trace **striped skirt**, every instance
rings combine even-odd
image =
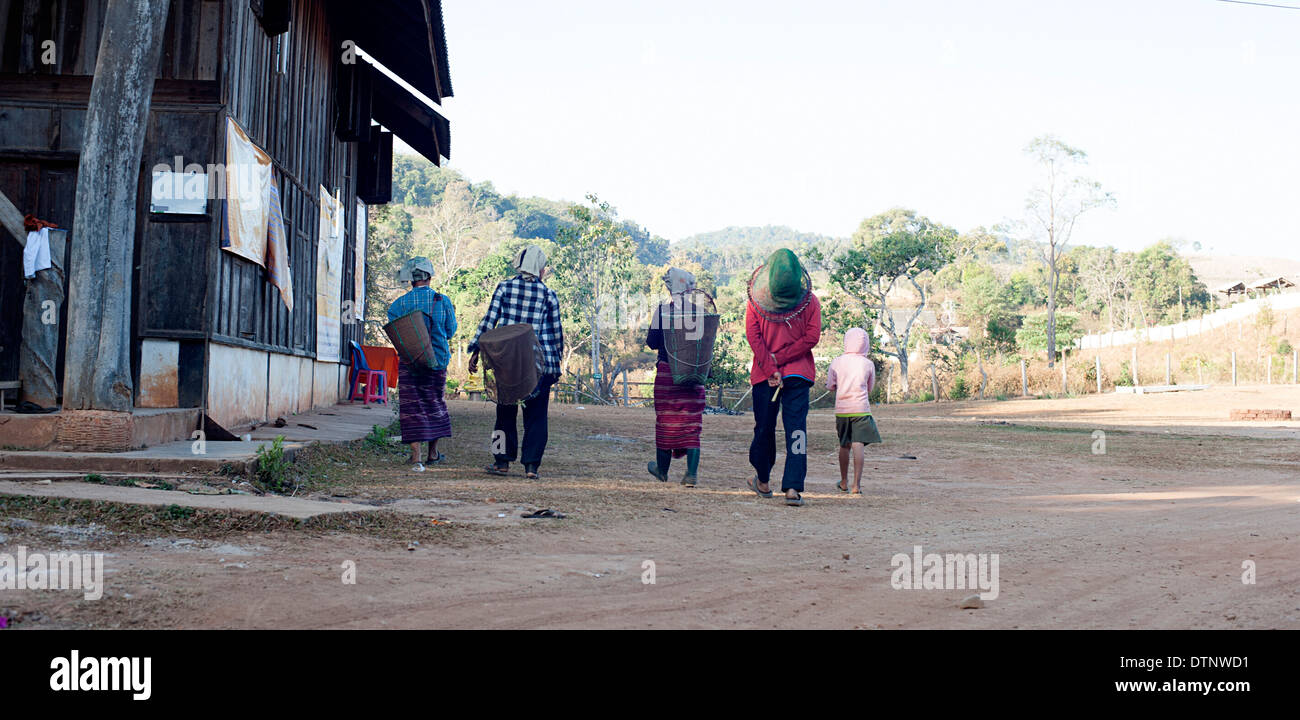
[[[702,427],[702,417],[705,406],[705,386],[675,385],[668,362],[660,362],[657,366],[654,394],[654,405],[656,414],[655,437],[657,450],[672,450],[675,457],[682,457],[687,449],[699,449]]]
[[[451,436],[451,423],[444,397],[447,370],[430,371],[417,369],[402,361],[399,365],[399,419],[403,443],[425,442]]]

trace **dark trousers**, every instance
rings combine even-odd
[[[523,402],[523,421],[524,429],[522,459],[524,465],[540,465],[548,439],[548,424],[547,415],[551,388],[558,378],[553,375],[543,375],[533,397]],[[494,453],[495,462],[500,465],[513,461],[518,457],[517,404],[497,405],[492,449],[499,447],[498,432],[504,437],[504,453]]]
[[[750,446],[749,461],[756,472],[760,483],[768,482],[776,460],[776,416],[781,415],[786,437],[786,457],[781,486],[782,492],[792,489],[802,494],[807,470],[807,433],[806,428],[811,382],[799,377],[785,377],[776,402],[771,399],[777,389],[764,382],[754,385],[752,389],[755,423],[754,437]]]

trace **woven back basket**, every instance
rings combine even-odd
[[[674,297],[673,310],[661,314],[664,344],[674,384],[683,385],[701,385],[705,383],[710,372],[714,348],[720,321],[713,298],[702,290],[693,290]]]

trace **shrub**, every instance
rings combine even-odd
[[[954,400],[962,400],[970,397],[971,391],[964,376],[958,375],[954,380],[952,387],[949,394],[950,398]]]
[[[255,470],[256,478],[263,487],[272,492],[282,493],[293,489],[292,462],[286,458],[283,444],[285,436],[277,436],[273,442],[268,446],[264,444],[257,449]]]

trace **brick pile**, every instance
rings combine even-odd
[[[1288,421],[1292,419],[1292,412],[1289,410],[1273,409],[1235,409],[1230,411],[1230,420],[1251,421]]]

